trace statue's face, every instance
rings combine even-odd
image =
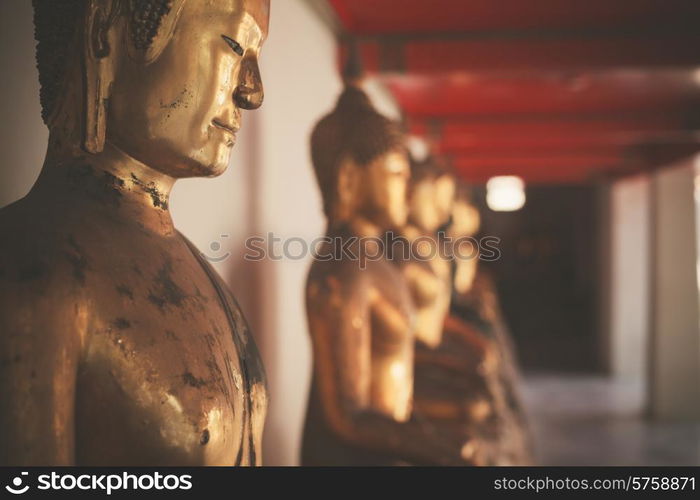
[[[171,37],[161,54],[150,65],[125,56],[117,69],[109,103],[106,139],[134,158],[155,169],[174,177],[217,176],[226,169],[241,121],[241,110],[260,107],[263,97],[263,88],[258,66],[258,57],[268,29],[269,0],[186,0]]]
[[[421,180],[416,182],[413,186],[410,204],[410,211],[412,220],[423,229],[430,232],[438,231],[439,227],[448,222],[451,214],[455,190],[455,182],[452,176],[448,175],[442,175],[436,178],[429,176]]]
[[[455,179],[452,175],[444,174],[436,179],[435,184],[435,202],[437,214],[440,221],[440,226],[448,222],[451,215],[455,197],[456,185]]]
[[[462,199],[457,199],[454,204],[452,211],[452,219],[450,228],[450,232],[456,237],[469,236],[473,236],[479,231],[480,225],[480,215],[478,209],[473,205]]]
[[[407,217],[407,189],[410,176],[410,165],[406,153],[402,151],[391,151],[377,158],[363,169],[365,173],[361,188],[365,193],[362,210],[369,215],[374,222],[384,228],[397,228],[405,225]]]

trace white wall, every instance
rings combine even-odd
[[[653,187],[654,221],[653,268],[652,272],[654,286],[651,358],[651,412],[654,417],[664,419],[700,419],[700,308],[696,267],[698,260],[696,206],[694,197],[697,160],[691,158],[660,170],[654,176]]]
[[[606,263],[609,287],[606,294],[607,308],[608,357],[611,374],[618,378],[646,381],[649,413],[654,419],[700,419],[700,296],[698,280],[698,224],[700,220],[700,200],[696,194],[695,181],[700,163],[697,158],[688,158],[674,164],[662,166],[652,174],[623,179],[611,184],[607,197],[609,221]]]
[[[334,37],[303,1],[272,1],[270,35],[262,54],[262,73],[265,84],[265,103],[258,116],[260,122],[258,147],[260,151],[256,188],[260,216],[255,222],[255,233],[263,235],[270,231],[283,238],[294,236],[310,241],[323,233],[325,226],[320,197],[312,171],[309,148],[309,137],[313,125],[333,107],[341,88],[336,69],[336,45]],[[265,439],[265,459],[268,464],[298,464],[299,446],[311,371],[311,355],[304,303],[304,286],[310,261],[308,257],[301,261],[285,260],[265,263],[261,265],[266,294],[270,295],[262,313],[261,343],[268,373],[272,400]]]
[[[2,73],[0,80],[0,108],[3,114],[0,126],[0,208],[26,195],[40,172],[46,150],[48,131],[43,124],[40,113],[38,73],[36,69],[34,47],[32,12],[31,2],[26,0],[3,0],[0,4],[0,66]]]
[[[609,188],[609,226],[611,230],[608,255],[610,260],[609,353],[610,368],[613,375],[619,378],[632,379],[641,381],[646,378],[648,366],[647,362],[649,342],[651,261],[649,249],[650,245],[650,179],[646,174],[616,181]]]

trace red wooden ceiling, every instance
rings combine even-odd
[[[693,24],[690,16],[700,14],[700,4],[695,0],[461,0],[330,0],[345,28],[350,32],[362,35],[378,35],[404,33],[470,32],[508,30],[522,30],[602,28],[615,29],[622,27],[643,27],[676,26],[679,19],[685,19],[689,27]]]
[[[446,156],[464,177],[478,183],[495,174],[519,174],[531,182],[580,182],[652,168],[662,162],[700,149],[700,0],[452,0],[329,0],[349,40],[359,49],[364,69],[382,80],[393,93],[404,112],[410,130],[427,138],[439,153]],[[341,65],[346,53],[346,45],[341,47]]]

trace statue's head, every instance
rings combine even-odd
[[[422,162],[411,162],[411,177],[409,203],[409,218],[411,222],[426,232],[435,232],[449,221],[452,211],[455,192],[455,178],[437,159],[430,157]]]
[[[354,87],[346,87],[340,97],[334,110],[315,126],[311,139],[311,150],[314,169],[323,199],[324,211],[331,221],[338,222],[361,216],[384,228],[400,227],[405,224],[407,213],[406,199],[410,168],[404,135],[398,125],[375,111],[365,93]]]
[[[457,187],[451,214],[450,229],[451,235],[456,238],[463,237],[471,237],[476,235],[480,229],[481,220],[479,211],[473,201],[473,197],[471,187],[461,182]]]
[[[259,108],[264,97],[257,58],[268,30],[269,0],[33,0],[43,116],[51,132],[51,148],[99,154],[108,143],[150,167],[173,177],[211,176],[223,173],[228,163],[236,132],[241,125],[241,110]]]
[[[480,228],[480,212],[473,202],[471,187],[461,182],[456,189],[450,224],[448,231],[454,242],[459,248],[454,249],[457,257],[453,282],[455,290],[462,294],[468,293],[472,288],[477,271],[479,260],[479,247],[471,240],[465,240],[476,236]]]

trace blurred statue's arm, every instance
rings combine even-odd
[[[413,262],[409,262],[404,265],[403,272],[410,284],[411,294],[416,306],[420,308],[427,304],[431,304],[435,301],[437,296],[441,293],[442,284],[441,280],[431,272]]]
[[[0,465],[74,465],[74,399],[79,347],[77,336],[78,323],[67,326],[64,321],[68,316],[77,316],[80,311],[76,308],[64,309],[59,318],[41,305],[50,302],[48,297],[34,295],[22,292],[21,287],[9,287],[0,282],[0,399]],[[62,307],[54,305],[54,311]]]
[[[450,314],[445,317],[444,326],[444,330],[446,334],[456,337],[473,355],[473,360],[481,370],[491,371],[497,362],[497,353],[495,349],[495,345],[475,329],[458,317]]]
[[[363,290],[361,283],[343,283],[342,289],[326,294],[311,295],[308,299],[310,325],[314,346],[318,384],[325,417],[331,429],[343,440],[354,445],[420,464],[464,465],[470,463],[468,458],[473,446],[451,434],[448,435],[426,421],[411,420],[400,421],[378,408],[373,402],[384,400],[380,384],[372,384],[372,371],[371,367],[372,343],[370,294]],[[389,400],[394,395],[386,395]]]

